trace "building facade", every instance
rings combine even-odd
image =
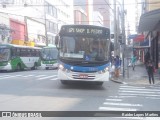
[[[142,11],[143,15],[142,13],[139,23],[139,32],[145,34],[145,40],[148,40],[149,41],[149,45],[150,45],[149,49],[148,49],[151,55],[151,59],[154,61],[155,67],[160,69],[160,22],[159,24],[160,18],[160,0],[146,0],[144,2],[143,0]]]
[[[25,39],[20,38],[16,38],[12,35],[18,36],[21,35],[17,32],[11,33],[11,38],[10,36],[11,41],[15,41],[12,43],[19,44],[23,44],[26,42],[32,42],[37,46],[45,46],[49,44],[54,44],[54,41],[55,37],[58,33],[61,26],[61,25],[68,24],[73,24],[73,0],[68,1],[62,0],[56,0],[52,1],[48,0],[11,0],[3,1],[5,0],[0,0],[1,5],[3,6],[0,10],[0,15],[1,17],[5,16],[2,14],[8,15],[8,18],[4,18],[6,19],[4,20],[0,19],[0,24],[3,24],[5,20],[7,22],[11,20],[9,19],[11,19],[20,23],[24,23],[25,27],[25,33],[23,30],[19,30],[24,37],[23,38]],[[4,23],[6,24],[10,29],[12,25],[11,23],[13,22]],[[15,28],[17,30],[15,31],[19,31],[17,29],[19,25],[14,23],[15,27],[13,28],[13,32]],[[20,41],[21,42],[17,42],[17,39]]]

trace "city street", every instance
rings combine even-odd
[[[73,83],[69,85],[62,85],[60,81],[57,80],[57,70],[37,70],[33,71],[11,72],[0,72],[0,111],[159,111],[160,102],[159,104],[160,96],[160,85],[136,85],[121,84],[110,81],[103,84],[103,86],[98,86],[90,84],[78,83]],[[97,119],[102,119],[102,117],[98,117]],[[123,118],[115,118],[116,120]],[[96,120],[93,117],[92,119]],[[58,120],[61,118],[57,118]]]

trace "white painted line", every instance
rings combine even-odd
[[[124,93],[122,92],[129,93],[135,93],[142,94],[140,93],[149,94],[158,94],[158,93],[157,92],[153,92],[147,91],[149,92],[145,91],[129,91],[123,90],[119,90],[119,92],[120,92]],[[160,95],[160,92],[159,94],[159,95]]]
[[[46,76],[48,75],[39,75],[37,76],[34,77],[41,77]]]
[[[57,76],[58,75],[52,75],[54,76],[49,76],[37,79],[37,80],[41,80],[53,77]]]
[[[1,79],[11,78],[19,76],[24,76],[22,75],[13,75],[15,76],[11,76],[0,78]]]
[[[117,98],[127,98],[131,97],[135,97],[137,96],[132,96],[128,95],[130,96],[110,96],[108,97]]]
[[[123,103],[113,103],[109,102],[105,102],[102,104],[108,105],[112,105],[125,106],[139,106],[139,107],[143,105],[139,104],[135,104]]]
[[[146,97],[144,98],[150,99],[154,99],[159,100],[160,98],[156,97]]]
[[[49,80],[54,80],[52,81],[56,80],[54,81],[58,80],[58,78],[54,78]]]
[[[137,111],[137,109],[128,108],[124,108],[112,107],[99,107],[99,110],[103,110],[116,111]]]
[[[141,94],[133,94],[127,93],[129,94],[122,93],[118,94],[124,96],[125,95],[129,95],[142,96],[152,96],[157,97],[155,96],[160,96],[160,95],[153,95]]]
[[[105,99],[108,101],[122,101],[122,99]]]
[[[26,76],[22,76],[25,77],[30,77],[35,75],[28,75]]]
[[[120,88],[138,88],[136,89],[141,88],[145,88],[147,87],[143,87],[131,86],[127,86],[121,85]]]
[[[150,91],[155,91],[160,92],[160,90],[158,89],[139,89],[127,88],[120,88],[118,89],[125,90],[134,90],[141,91],[139,90]]]

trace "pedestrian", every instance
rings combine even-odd
[[[115,59],[115,77],[118,78],[119,78],[120,70],[120,59],[118,55],[117,55]]]
[[[148,60],[150,59],[150,55],[149,50],[148,50],[144,57],[145,66],[147,67]]]
[[[131,63],[133,70],[135,70],[135,66],[137,59],[137,58],[134,54],[131,59]]]
[[[147,69],[149,81],[150,85],[152,81],[153,85],[154,83],[154,67],[153,63],[151,59],[149,59],[147,63]]]

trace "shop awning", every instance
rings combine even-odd
[[[151,11],[150,11],[146,13],[141,15],[138,29],[139,32],[149,31],[153,31],[158,29],[159,31],[160,29],[160,9],[155,10]]]
[[[135,42],[139,42],[144,41],[144,37],[145,38],[143,34],[139,35],[138,35],[132,40]]]

